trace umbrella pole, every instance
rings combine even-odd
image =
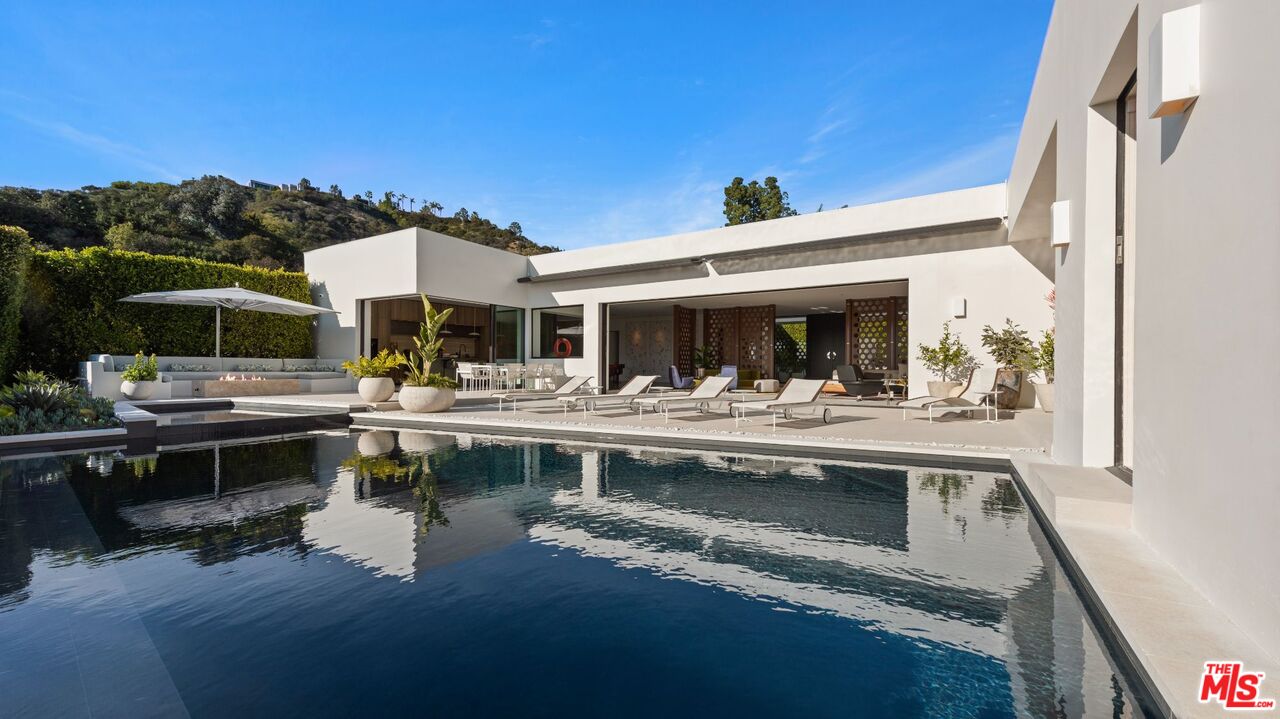
[[[215,357],[220,359],[220,340],[221,318],[221,306],[215,306]]]

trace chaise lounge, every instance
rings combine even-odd
[[[770,412],[772,416],[772,427],[776,432],[776,420],[780,413],[787,419],[791,419],[795,410],[809,408],[822,408],[822,418],[824,423],[829,423],[831,418],[831,409],[820,396],[827,380],[819,379],[798,379],[792,378],[786,383],[777,397],[771,400],[738,401],[730,403],[730,411],[735,420],[735,426],[745,419],[747,410],[752,409]]]
[[[584,419],[589,411],[594,412],[598,406],[623,405],[629,405],[642,395],[646,393],[657,379],[657,375],[638,375],[630,379],[616,394],[594,395],[580,395],[557,397],[558,401],[563,405],[566,417],[569,410],[581,403],[583,408]]]
[[[981,409],[987,412],[986,422],[998,422],[998,411],[996,404],[998,389],[996,385],[997,373],[995,369],[980,369],[972,370],[962,390],[957,396],[949,397],[921,396],[904,400],[897,405],[903,409],[903,420],[907,418],[907,411],[911,409],[926,410],[931,424],[936,410],[940,414],[948,412],[969,412],[971,417],[974,411]]]
[[[589,394],[597,392],[595,387],[588,387],[588,383],[594,378],[586,375],[574,375],[552,392],[533,390],[517,390],[494,393],[490,396],[499,399],[498,411],[501,412],[503,401],[509,401],[514,412],[518,400],[541,400],[556,399],[581,394]]]
[[[669,421],[669,412],[671,408],[682,406],[694,406],[702,410],[703,406],[715,401],[720,400],[731,387],[735,378],[730,376],[715,376],[706,378],[690,393],[671,395],[660,397],[637,399],[634,403],[640,414],[639,420],[643,422],[643,411],[647,407],[654,411],[660,411],[664,417],[664,421]]]

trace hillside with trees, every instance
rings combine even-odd
[[[99,246],[272,268],[301,269],[303,251],[414,226],[527,256],[557,250],[553,247],[541,245],[525,237],[518,222],[502,227],[462,207],[451,215],[442,215],[442,204],[388,191],[376,200],[372,191],[347,198],[336,184],[322,191],[305,179],[287,189],[244,186],[222,176],[206,176],[176,184],[119,181],[105,187],[87,186],[78,190],[41,190],[13,187],[0,187],[0,224],[25,228],[36,247],[55,249]]]

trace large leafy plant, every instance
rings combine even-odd
[[[1047,383],[1053,383],[1055,372],[1054,342],[1055,338],[1053,330],[1045,330],[1040,343],[1035,349],[1034,358],[1034,368],[1042,373]]]
[[[406,368],[405,385],[446,389],[455,389],[458,385],[457,381],[430,370],[439,357],[439,353],[444,341],[439,335],[453,309],[449,308],[441,312],[436,310],[425,293],[420,296],[423,303],[425,320],[420,323],[419,334],[413,338],[416,350],[408,352],[402,365]]]
[[[156,355],[152,354],[149,358],[144,356],[141,351],[135,354],[135,361],[121,372],[121,377],[123,381],[133,382],[154,381],[158,379],[158,368]]]
[[[958,334],[953,334],[950,329],[950,322],[944,322],[941,338],[937,344],[932,346],[921,343],[918,347],[918,358],[930,373],[939,377],[943,382],[960,380],[977,366],[977,362]]]
[[[376,378],[387,377],[396,368],[405,363],[406,359],[400,352],[391,352],[385,348],[373,357],[358,356],[354,361],[344,361],[342,367],[350,372],[355,378]]]
[[[989,325],[983,327],[981,342],[998,366],[1008,369],[1031,369],[1035,368],[1034,346],[1026,331],[1007,318],[1005,326],[998,330]]]
[[[701,369],[709,369],[715,366],[716,360],[716,349],[709,345],[704,345],[694,349],[693,356],[693,362],[695,367]]]

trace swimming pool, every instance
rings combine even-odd
[[[1008,476],[980,472],[378,430],[237,443],[135,458],[99,453],[0,462],[0,692],[10,712],[37,715],[341,716],[400,713],[476,716],[1139,716],[1135,693],[1094,630],[1060,565]]]

